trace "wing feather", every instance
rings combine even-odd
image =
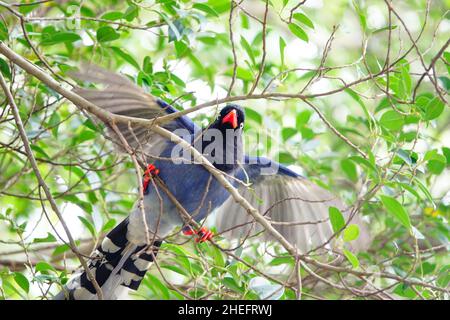
[[[177,112],[174,108],[148,94],[141,88],[125,77],[116,73],[103,69],[93,65],[83,65],[80,71],[70,73],[73,77],[79,80],[102,85],[104,87],[98,89],[78,88],[74,89],[74,92],[101,108],[115,114],[145,119],[153,119],[167,114]],[[164,150],[167,144],[167,140],[163,137],[156,134],[144,127],[136,125],[131,126],[120,122],[117,126],[131,148],[138,152],[142,152],[148,155],[157,156]],[[178,128],[186,129],[191,132],[195,131],[196,126],[187,116],[183,116],[162,125],[167,129],[173,131]],[[113,138],[120,151],[123,151],[119,139],[114,131],[108,126],[109,135]]]
[[[335,237],[331,239],[334,233],[329,218],[328,210],[330,206],[338,207],[343,213],[345,220],[350,218],[342,201],[330,192],[320,187],[308,180],[283,167],[275,174],[263,176],[258,173],[252,165],[244,166],[250,179],[253,183],[250,188],[242,186],[238,187],[238,191],[244,197],[263,214],[267,213],[267,217],[273,226],[277,230],[291,243],[297,246],[303,254],[323,247],[332,248]],[[228,238],[242,238],[249,232],[253,218],[238,204],[230,197],[218,210],[216,214],[217,219],[216,224],[219,232],[230,230],[223,234]],[[366,225],[360,218],[355,216],[350,221],[359,225],[361,233],[359,239],[351,246],[355,251],[366,249],[370,241]],[[262,230],[260,224],[255,223],[250,233],[254,235]],[[267,233],[263,233],[266,240],[271,240]],[[236,175],[242,179],[243,173]]]

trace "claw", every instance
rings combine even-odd
[[[144,173],[143,184],[143,186],[144,194],[148,194],[148,187],[150,182],[152,178],[153,177],[159,174],[159,169],[156,168],[153,164],[149,164],[147,167],[147,168]]]
[[[197,233],[198,237],[194,240],[198,243],[199,242],[205,242],[209,240],[213,237],[213,233],[205,227],[202,227]]]
[[[192,227],[188,226],[186,226],[183,230],[183,234],[187,236],[190,236],[196,234],[196,233]]]
[[[159,169],[156,168],[153,164],[149,164],[147,167],[147,168],[144,174],[145,176],[149,176],[151,177],[155,176],[159,174]]]
[[[200,230],[196,231],[190,227],[189,227],[184,230],[183,231],[184,234],[189,236],[190,235],[197,235],[196,239],[195,240],[196,243],[201,243],[205,242],[209,240],[213,237],[213,233],[205,227],[202,227]]]

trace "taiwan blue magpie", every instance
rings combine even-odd
[[[227,190],[202,165],[192,161],[190,154],[171,141],[135,124],[118,123],[117,127],[131,149],[146,163],[151,164],[144,180],[144,213],[137,205],[129,216],[108,233],[89,261],[89,267],[102,291],[104,299],[119,299],[123,291],[137,289],[163,241],[179,226],[188,233],[189,226],[179,213],[179,204],[195,221],[200,222],[210,214],[215,212],[217,230],[228,237],[241,239],[261,234],[269,241],[270,238],[246,211],[236,203]],[[357,216],[349,217],[342,201],[330,192],[320,187],[281,164],[263,157],[254,157],[246,155],[243,150],[242,136],[245,117],[243,108],[235,104],[229,104],[222,108],[216,119],[208,127],[200,128],[185,114],[160,125],[186,140],[214,165],[216,169],[224,173],[229,180],[250,203],[269,219],[275,228],[304,254],[331,244],[330,239],[334,233],[328,217],[328,207],[333,206],[342,210],[347,218],[360,226],[361,235],[353,245],[353,250],[361,250],[367,247],[369,239],[366,227]],[[151,119],[178,112],[175,108],[163,101],[152,96],[124,76],[90,65],[72,75],[85,83],[101,85],[101,87],[78,88],[73,91],[99,107],[114,114],[146,119]],[[84,271],[80,270],[54,299],[97,299],[96,290]],[[116,132],[106,124],[110,137],[119,150],[124,151]],[[150,179],[156,174],[169,192],[162,192]],[[202,228],[198,233],[199,241],[210,239],[211,233]]]

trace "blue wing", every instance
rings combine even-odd
[[[239,179],[244,180],[248,176],[249,180],[260,179],[266,176],[277,174],[282,175],[289,177],[296,178],[302,177],[297,173],[291,170],[285,166],[277,162],[264,157],[258,157],[245,155],[244,160],[244,164],[242,168],[237,172],[235,176]]]
[[[182,127],[186,129],[192,134],[193,134],[200,131],[201,130],[199,126],[194,123],[190,118],[185,115],[179,117],[174,120],[178,127]],[[156,99],[158,104],[167,114],[171,114],[176,113],[179,111],[164,101],[160,99]]]
[[[128,79],[123,76],[92,65],[87,65],[82,68],[80,72],[73,72],[71,75],[80,80],[102,85],[102,89],[82,88],[78,88],[73,90],[78,94],[87,100],[104,109],[112,113],[116,114],[145,119],[150,119],[177,112],[176,109],[160,99],[156,99],[147,93]],[[130,126],[124,123],[119,123],[117,126],[128,143],[133,149],[150,156],[158,156],[166,148],[168,140],[154,133],[146,128],[135,125]],[[165,128],[173,132],[175,131],[181,135],[190,135],[201,130],[188,116],[182,116],[161,125]],[[116,134],[110,129],[110,136],[116,144],[120,148],[121,143],[117,141]],[[175,130],[183,129],[179,131]]]
[[[250,183],[249,187],[238,185],[238,192],[271,221],[272,225],[291,243],[296,245],[302,253],[306,253],[328,243],[333,234],[332,228],[329,220],[328,207],[333,206],[339,208],[344,214],[345,218],[349,218],[346,208],[342,201],[330,192],[320,187],[286,167],[274,161],[261,157],[253,157],[245,156],[245,162],[235,176],[241,181]],[[244,238],[248,236],[253,236],[263,231],[260,225],[238,204],[230,197],[219,209],[217,213],[217,227],[219,232],[225,232],[226,236],[233,238]],[[360,225],[361,235],[358,241],[354,244],[353,249],[358,250],[365,249],[369,243],[368,233],[364,224],[356,215],[351,222]]]

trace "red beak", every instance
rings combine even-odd
[[[229,123],[230,123],[233,129],[236,129],[238,125],[237,114],[236,110],[234,109],[233,108],[222,120],[222,124]]]

